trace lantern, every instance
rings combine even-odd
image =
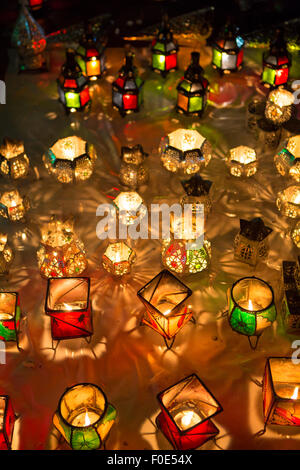
[[[0,233],[0,275],[8,272],[8,269],[12,262],[14,257],[13,252],[11,248],[7,242],[7,235],[2,233]]]
[[[238,177],[242,176],[247,177],[253,176],[257,172],[258,163],[256,153],[254,149],[247,146],[241,145],[230,150],[229,155],[226,162],[230,170],[231,175]]]
[[[255,266],[260,259],[264,259],[267,257],[269,246],[268,248],[267,238],[273,230],[265,225],[261,218],[255,218],[249,221],[240,218],[240,231],[236,236],[234,242],[234,255],[237,260]]]
[[[295,334],[299,335],[300,331],[300,257],[298,256],[297,262],[293,261],[283,261],[282,264],[283,293],[282,310],[282,315],[286,329],[287,333],[291,334]]]
[[[276,320],[276,308],[274,302],[274,295],[272,287],[266,282],[256,277],[247,277],[237,280],[228,291],[229,317],[229,324],[233,330],[241,334],[248,336],[250,346],[254,349],[256,348],[259,338],[265,329],[270,326]],[[250,337],[256,336],[256,341],[252,345]]]
[[[83,181],[87,179],[92,175],[97,155],[93,145],[74,135],[59,140],[47,151],[43,157],[44,164],[49,173],[53,175],[60,183],[68,183],[76,181]]]
[[[266,87],[274,87],[284,85],[288,82],[289,73],[289,69],[291,65],[290,57],[287,51],[286,43],[283,36],[283,31],[278,29],[274,40],[270,47],[270,51],[263,53],[263,64],[262,81]]]
[[[244,40],[238,35],[237,30],[233,25],[227,24],[224,29],[219,35],[212,45],[212,54],[213,52],[212,64],[213,68],[217,69],[221,73],[228,73],[233,72],[238,70],[242,67],[243,57],[243,52]]]
[[[212,148],[210,143],[198,131],[189,129],[178,129],[162,139],[160,145],[159,149],[163,166],[169,171],[173,173],[181,171],[185,174],[193,174],[197,173],[209,163],[212,155]]]
[[[75,58],[75,51],[71,49],[67,49],[66,54],[66,61],[61,70],[61,73],[57,81],[58,87],[59,98],[64,106],[67,113],[81,111],[90,106],[91,100],[88,85],[88,79],[83,74]]]
[[[144,184],[148,181],[148,170],[143,164],[144,161],[148,154],[144,152],[143,147],[139,144],[132,147],[127,147],[123,146],[121,149],[121,165],[119,177],[121,183],[133,189],[135,189]]]
[[[89,337],[93,334],[92,317],[92,312],[90,298],[90,278],[82,277],[84,278],[62,278],[58,279],[52,278],[48,279],[48,283],[45,307],[45,313],[51,317],[51,334],[53,340],[58,340]]]
[[[292,113],[292,107],[294,100],[294,95],[286,89],[279,88],[270,92],[267,99],[265,111],[265,116],[269,121],[278,126],[283,124],[290,120]]]
[[[134,262],[136,257],[134,250],[129,247],[125,242],[118,242],[109,244],[102,258],[102,263],[104,268],[110,273],[116,276],[122,276],[131,272],[131,266]]]
[[[168,72],[173,71],[177,69],[177,58],[178,46],[176,42],[174,41],[172,32],[170,30],[168,23],[168,19],[166,14],[163,19],[161,27],[156,37],[152,43],[152,70],[153,70],[159,73],[164,77],[166,76]]]
[[[28,2],[28,6],[29,6],[31,10],[36,11],[41,9],[44,5],[44,2],[47,0],[27,0]]]
[[[6,137],[3,139],[3,143],[0,147],[0,171],[2,175],[11,177],[12,179],[16,179],[21,178],[27,175],[29,168],[29,160],[27,156],[24,151],[24,146],[22,141],[13,140]]]
[[[188,450],[195,449],[201,446],[210,439],[214,439],[219,432],[219,430],[211,420],[212,417],[223,411],[222,407],[202,382],[196,374],[192,374],[157,395],[161,410],[162,410],[156,419],[157,426],[163,433],[173,447],[177,450]]]
[[[177,104],[176,108],[178,112],[182,112],[188,115],[196,115],[201,116],[206,106],[207,97],[209,82],[202,76],[203,70],[199,63],[200,54],[197,52],[191,52],[191,63],[188,67],[183,77],[177,87]]]
[[[0,395],[0,450],[11,450],[12,438],[13,436],[14,426],[16,418],[12,405],[10,397],[6,395]]]
[[[295,135],[297,136],[290,137],[285,144],[284,148],[280,151],[277,154],[274,158],[275,165],[279,173],[284,176],[290,176],[298,182],[300,182],[300,135]]]
[[[127,192],[120,192],[118,196],[113,200],[113,202],[118,212],[119,220],[125,225],[130,225],[134,224],[137,219],[142,219],[145,215],[147,210],[145,206],[144,207],[144,202],[140,195],[137,192],[129,191]]]
[[[18,337],[20,329],[20,325],[21,311],[20,305],[19,294],[15,292],[0,292],[0,339],[3,341],[8,342],[12,341],[17,343],[19,349],[19,344]]]
[[[116,418],[116,411],[114,407],[108,403],[105,394],[97,385],[89,383],[81,383],[68,388],[64,393],[59,401],[58,408],[53,418],[53,424],[58,430],[73,450],[88,450],[99,449],[104,446],[105,441]]]
[[[133,55],[127,53],[125,63],[120,69],[118,78],[112,83],[112,101],[113,107],[119,110],[122,117],[130,113],[139,111],[139,108],[142,102],[142,92],[143,80],[139,77],[137,69],[133,64]]]
[[[298,248],[300,248],[300,221],[298,221],[295,226],[292,232],[291,236],[293,241]]]
[[[286,357],[271,357],[267,359],[263,379],[263,406],[265,427],[270,424],[274,425],[291,426],[300,426],[300,396],[299,392],[300,380],[300,368],[298,363],[293,362],[292,358]]]
[[[192,317],[192,312],[186,304],[187,299],[192,295],[192,291],[171,273],[167,270],[163,270],[143,287],[138,291],[137,295],[146,308],[146,311],[142,323],[150,327],[163,336],[166,344],[168,346],[167,340],[172,340],[171,347],[178,332]]]
[[[257,133],[257,129],[258,121],[263,118],[264,114],[265,106],[265,101],[259,96],[255,96],[250,102],[248,105],[247,110],[247,127],[250,132]]]
[[[211,209],[212,203],[210,197],[210,190],[212,185],[212,181],[202,179],[200,175],[196,174],[187,180],[181,181],[181,185],[186,193],[186,195],[182,197],[181,201],[181,205],[191,204],[193,214],[196,214],[200,212],[203,214],[204,210],[204,216],[205,220],[206,220]]]
[[[0,215],[3,217],[8,219],[12,221],[18,221],[24,219],[25,214],[30,207],[29,201],[26,196],[21,197],[18,190],[10,190],[12,191],[7,191],[3,193],[0,197]]]
[[[79,275],[86,269],[87,265],[83,243],[79,239],[74,231],[73,222],[70,220],[62,220],[52,217],[50,222],[41,229],[42,238],[41,239],[41,246],[37,253],[39,269],[43,277],[70,277]]]
[[[286,216],[292,218],[296,218],[300,216],[300,186],[293,185],[295,186],[290,186],[284,190],[278,193],[276,204],[281,213]]]
[[[103,45],[99,46],[95,40],[91,24],[89,23],[87,27],[87,31],[82,38],[76,52],[77,56],[76,57],[77,62],[81,69],[84,75],[88,77],[91,80],[95,80],[100,77],[105,69],[104,47]]]

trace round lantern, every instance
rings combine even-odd
[[[286,84],[288,80],[289,74],[289,69],[291,65],[291,61],[290,56],[287,51],[286,43],[284,39],[282,30],[276,30],[276,35],[274,40],[270,47],[269,51],[264,53],[263,58],[263,64],[262,81],[266,87],[274,87]]]
[[[152,69],[165,77],[169,71],[173,71],[177,69],[177,57],[178,47],[176,42],[174,41],[172,32],[170,30],[167,17],[165,16],[162,23],[161,27],[156,37],[152,43]]]
[[[281,125],[289,121],[292,115],[292,108],[294,101],[294,95],[287,90],[282,88],[278,88],[270,92],[267,99],[265,111],[265,117],[273,124],[277,126]]]
[[[88,77],[91,80],[95,80],[100,77],[105,69],[104,45],[98,45],[95,39],[92,28],[91,24],[89,22],[86,33],[84,34],[76,51],[76,58],[77,62],[81,69],[84,75]]]
[[[224,29],[219,35],[215,41],[212,46],[212,50],[213,54],[212,63],[213,68],[217,69],[221,73],[228,73],[236,71],[240,69],[242,65],[243,57],[243,50],[244,40],[238,35],[237,30],[233,25],[227,24]]]

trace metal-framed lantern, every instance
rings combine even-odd
[[[220,431],[210,419],[223,411],[222,407],[196,374],[186,377],[174,385],[159,393],[157,397],[160,405],[161,411],[156,420],[157,427],[161,430],[172,446],[177,450],[191,450],[199,447],[209,440],[215,438]]]
[[[272,288],[268,283],[263,280],[253,276],[254,277],[244,277],[235,282],[228,291],[229,319],[229,323],[232,329],[237,332],[248,337],[249,343],[252,349],[256,348],[259,338],[265,329],[270,326],[276,320],[276,309],[274,301],[274,293]],[[251,337],[256,337],[252,344]]]
[[[258,166],[258,162],[256,152],[253,148],[246,146],[243,145],[230,149],[229,154],[227,158],[226,163],[230,170],[231,175],[238,177],[248,177],[252,176],[256,173]]]
[[[8,269],[12,262],[14,257],[13,251],[12,249],[7,242],[7,238],[8,238],[6,234],[0,233],[0,275],[4,274],[8,272]]]
[[[284,143],[284,148],[277,153],[274,158],[274,162],[277,169],[279,173],[283,176],[290,176],[299,183],[300,181],[300,134],[295,136],[291,137]]]
[[[156,38],[153,40],[151,49],[152,55],[152,70],[153,70],[159,73],[164,77],[166,76],[168,72],[173,71],[177,69],[177,60],[178,46],[176,42],[173,38],[173,35],[170,29],[167,16],[165,15],[163,18],[162,24]]]
[[[230,73],[241,69],[243,60],[243,52],[244,41],[242,37],[238,34],[236,27],[231,24],[226,24],[224,28],[220,33],[212,45],[212,51],[213,55],[212,60],[212,64],[213,68],[218,70],[221,73]]]
[[[105,446],[105,441],[116,419],[116,409],[109,403],[102,389],[95,384],[87,383],[80,383],[66,389],[59,402],[57,410],[53,418],[53,424],[61,434],[73,450],[95,450]]]
[[[144,152],[142,145],[138,144],[132,147],[122,146],[121,151],[121,166],[119,176],[120,182],[124,185],[129,187],[135,189],[142,185],[147,183],[149,174],[148,170],[143,163],[148,155],[148,154]]]
[[[261,218],[255,218],[248,221],[240,218],[240,230],[234,240],[234,253],[235,259],[253,266],[255,266],[260,259],[266,259],[269,249],[267,241],[267,237],[274,231],[271,228],[266,226]]]
[[[27,175],[29,168],[29,159],[24,150],[24,146],[23,142],[6,137],[3,139],[3,143],[0,147],[0,171],[3,176],[7,176],[13,179],[16,179],[24,177]]]
[[[200,117],[203,113],[206,106],[208,89],[209,83],[207,79],[202,76],[203,70],[199,63],[200,57],[199,52],[191,52],[191,62],[184,74],[184,75],[177,87],[177,100],[176,111],[189,115],[197,115]]]
[[[12,341],[17,343],[17,347],[19,348],[19,337],[20,327],[21,311],[19,295],[17,292],[0,292],[0,339],[3,341],[8,342]]]
[[[206,166],[208,165],[212,155],[212,147],[209,141],[198,132],[198,131],[190,129],[177,129],[161,139],[159,150],[163,166],[169,171],[173,173],[182,172],[185,174],[191,175],[197,173]]]
[[[51,317],[51,335],[53,340],[60,340],[89,337],[93,334],[92,315],[92,310],[90,298],[90,279],[86,277],[78,278],[52,278],[48,279],[45,307],[45,314]]]
[[[94,36],[92,25],[88,23],[86,31],[82,38],[76,51],[76,58],[77,62],[81,69],[84,75],[88,77],[92,81],[96,80],[101,76],[105,69],[105,58],[104,54],[105,46],[102,44],[98,44]]]
[[[131,272],[131,265],[135,262],[136,256],[135,251],[124,242],[117,242],[115,243],[110,243],[104,253],[102,257],[102,262],[103,266],[107,271],[115,276],[120,277]]]
[[[113,201],[113,203],[116,208],[118,213],[119,219],[124,225],[130,225],[134,224],[137,219],[143,218],[146,213],[146,207],[142,198],[137,192],[133,191],[122,191]]]
[[[293,94],[287,90],[282,88],[278,88],[271,91],[267,98],[265,110],[265,115],[266,119],[277,126],[280,126],[289,121],[292,116],[293,104],[295,99]]]
[[[299,255],[297,261],[283,261],[282,264],[283,297],[282,304],[282,315],[283,319],[286,329],[287,333],[291,334],[295,334],[299,335],[300,331],[300,258]]]
[[[91,105],[91,101],[88,84],[88,78],[84,76],[79,66],[76,61],[75,52],[73,49],[67,49],[66,54],[66,61],[61,70],[61,73],[57,81],[59,97],[60,100],[64,106],[67,113],[81,111],[82,111]]]
[[[143,98],[142,93],[143,81],[138,74],[138,70],[133,64],[133,54],[128,53],[125,59],[125,63],[120,69],[118,78],[112,83],[112,105],[120,112],[121,116],[134,112],[138,112]]]
[[[192,205],[192,213],[195,214],[199,212],[204,213],[204,217],[206,221],[212,206],[212,202],[210,197],[210,193],[211,187],[213,183],[211,181],[202,179],[202,178],[199,174],[195,174],[190,179],[181,181],[181,184],[186,194],[182,198],[180,202],[182,206],[190,204]]]
[[[289,69],[291,65],[291,58],[288,52],[286,43],[284,39],[284,35],[282,30],[278,29],[275,36],[274,41],[271,43],[269,51],[265,52],[263,55],[263,64],[262,81],[265,86],[269,87],[273,87],[285,85],[288,81],[289,75]]]
[[[1,216],[12,221],[20,221],[24,220],[25,213],[29,210],[30,206],[29,199],[25,196],[23,197],[20,195],[18,190],[7,191],[3,192],[0,196],[0,216]]]
[[[43,157],[44,164],[49,173],[55,177],[59,182],[64,183],[83,181],[87,179],[92,175],[97,155],[94,145],[88,143],[81,138],[75,135],[60,139],[51,147],[46,152]]]
[[[284,215],[291,218],[296,218],[300,216],[300,185],[292,185],[282,191],[278,192],[276,203],[278,210]]]
[[[10,397],[6,395],[0,395],[0,450],[11,450],[11,447],[16,416],[15,416]]]

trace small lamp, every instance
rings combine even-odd
[[[0,450],[11,450],[12,438],[13,436],[14,426],[16,418],[12,405],[10,397],[6,395],[0,395]]]
[[[92,81],[100,77],[105,69],[104,45],[98,45],[95,39],[91,23],[88,23],[85,34],[84,34],[76,51],[76,58],[77,62],[81,69],[84,75],[88,77]]]
[[[124,185],[130,188],[135,189],[144,184],[147,183],[149,174],[148,170],[143,163],[148,155],[148,154],[144,152],[142,145],[138,144],[132,147],[122,146],[121,151],[121,166],[119,176],[120,182]]]
[[[12,190],[4,192],[0,196],[0,216],[1,216],[12,221],[19,221],[24,219],[25,213],[29,210],[30,206],[29,199],[25,196],[21,197],[18,190]]]
[[[134,262],[136,257],[134,250],[128,246],[125,242],[117,242],[115,243],[110,243],[104,253],[102,259],[102,263],[104,268],[110,273],[118,277],[120,277],[131,272],[131,266]]]
[[[206,220],[211,209],[212,205],[210,194],[212,183],[211,181],[202,179],[202,178],[199,174],[195,174],[190,179],[181,181],[181,184],[186,194],[181,200],[181,205],[190,204],[192,205],[192,212],[195,213],[199,212],[203,205],[204,211],[204,216]]]
[[[276,203],[277,207],[282,214],[288,217],[292,218],[296,218],[300,216],[300,185],[293,185],[278,193]]]
[[[255,218],[249,221],[240,218],[240,230],[234,240],[234,255],[236,259],[253,266],[257,264],[258,260],[266,258],[268,251],[267,237],[272,233],[272,229],[266,226],[261,218]]]
[[[274,160],[275,165],[279,173],[283,176],[290,176],[299,183],[300,181],[300,134],[295,136],[291,137],[285,143],[284,148],[275,155]]]
[[[12,262],[14,257],[13,252],[11,248],[7,242],[7,235],[2,233],[0,233],[0,275],[4,274],[8,272],[8,269]]]
[[[292,115],[292,111],[294,100],[294,95],[286,89],[281,88],[277,88],[269,93],[266,104],[265,113],[266,119],[277,126],[281,125],[289,121]]]
[[[113,203],[116,208],[118,212],[119,218],[124,225],[130,225],[134,224],[137,219],[143,217],[146,213],[146,207],[144,206],[144,202],[140,195],[136,192],[132,191],[123,191],[125,192],[120,192],[118,196],[113,200]]]
[[[253,148],[246,146],[242,145],[237,147],[230,149],[226,162],[230,170],[231,175],[238,177],[248,177],[253,176],[256,172],[258,167],[258,163],[257,159],[256,152]]]
[[[152,69],[160,74],[164,77],[166,76],[168,72],[173,71],[177,69],[177,59],[178,47],[177,43],[173,40],[173,35],[169,27],[167,15],[164,15],[161,27],[156,37],[152,43]]]
[[[29,168],[29,160],[24,150],[24,145],[22,141],[19,141],[6,137],[3,139],[3,143],[0,147],[0,171],[2,175],[7,176],[13,179],[18,179],[26,176],[28,172]]]
[[[217,69],[221,73],[228,73],[236,71],[241,69],[243,60],[243,51],[244,41],[240,35],[238,35],[236,27],[229,23],[227,23],[224,28],[219,34],[217,38],[214,42],[212,46],[212,50],[213,54],[212,63],[213,68]]]
[[[270,87],[274,87],[284,85],[288,82],[289,73],[289,69],[291,65],[291,59],[288,53],[286,43],[284,39],[283,31],[281,29],[277,29],[276,31],[274,40],[271,44],[269,51],[263,54],[263,64],[262,81],[265,86]]]
[[[119,110],[121,116],[134,112],[138,112],[142,101],[142,92],[143,80],[139,77],[137,69],[133,64],[133,54],[126,54],[125,64],[120,69],[118,78],[112,83],[112,101],[113,107]]]

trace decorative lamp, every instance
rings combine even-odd
[[[118,212],[119,220],[125,225],[130,225],[134,224],[139,217],[141,219],[146,213],[146,207],[144,206],[144,202],[140,195],[136,192],[131,191],[125,192],[120,192],[118,196],[113,200],[113,202]]]
[[[107,248],[102,258],[102,263],[104,268],[110,273],[118,277],[130,273],[131,269],[131,265],[134,263],[136,256],[134,250],[128,246],[125,242],[119,242],[115,243],[110,243]]]
[[[0,197],[0,215],[3,217],[8,219],[12,221],[18,221],[24,219],[25,213],[29,210],[30,206],[29,201],[27,197],[21,197],[18,190],[10,190],[12,191],[7,191],[3,193]]]
[[[112,101],[113,107],[119,110],[121,116],[125,116],[127,114],[138,111],[142,102],[142,92],[143,80],[139,77],[137,69],[133,64],[133,54],[126,54],[125,64],[120,69],[118,78],[112,83]]]
[[[300,426],[300,396],[299,392],[300,382],[300,375],[299,364],[294,362],[291,357],[271,357],[267,359],[263,379],[263,406],[265,427],[270,424],[274,425],[291,426]]]
[[[265,329],[270,326],[276,320],[276,309],[274,301],[274,295],[272,287],[266,282],[256,277],[245,277],[235,282],[232,287],[228,291],[229,317],[229,323],[232,329],[240,334],[248,336],[249,343],[252,349],[256,348],[259,338]],[[251,339],[254,335],[256,339],[252,345]]]
[[[37,253],[39,269],[43,277],[72,277],[80,274],[87,268],[87,261],[85,256],[84,245],[78,238],[74,231],[73,222],[69,220],[62,220],[52,217],[51,221],[41,229],[41,246]]]
[[[284,148],[274,157],[274,161],[277,169],[280,174],[284,176],[290,176],[298,182],[300,182],[300,135],[295,135],[297,136],[290,137],[285,144]]]
[[[66,61],[61,70],[61,73],[57,81],[58,87],[59,98],[64,106],[67,113],[81,111],[90,106],[91,100],[88,85],[88,78],[84,76],[79,66],[76,61],[74,49],[67,49],[66,54]]]
[[[87,179],[92,175],[97,155],[93,145],[74,135],[59,140],[47,151],[43,157],[44,164],[49,173],[53,175],[60,183],[68,183],[76,181],[83,181]]]
[[[12,262],[14,257],[13,252],[11,248],[7,242],[7,235],[2,233],[0,233],[0,275],[8,272],[8,269]]]
[[[286,330],[288,334],[295,334],[299,335],[300,331],[300,263],[300,259],[299,255],[297,261],[283,261],[282,264],[283,293],[282,310],[282,315]]]
[[[260,259],[265,259],[267,256],[269,247],[268,246],[267,237],[271,234],[273,230],[265,225],[261,218],[255,218],[248,221],[240,218],[240,230],[234,240],[234,255],[236,259],[250,265],[255,266]]]
[[[10,177],[13,179],[21,178],[27,175],[29,168],[29,160],[27,156],[24,151],[24,147],[23,142],[11,139],[6,137],[3,139],[3,143],[0,147],[0,171],[2,175]]]
[[[88,23],[86,32],[83,36],[77,49],[76,54],[76,58],[77,62],[81,69],[84,75],[88,77],[91,80],[95,80],[100,77],[105,69],[104,45],[99,46],[96,41],[93,32],[92,25]]]
[[[284,190],[278,193],[276,204],[281,213],[286,216],[292,218],[296,218],[300,216],[300,186],[294,185],[295,186],[290,186]]]
[[[291,236],[293,241],[298,248],[300,248],[300,219],[296,224],[293,230],[292,231]]]
[[[278,29],[274,40],[271,45],[269,51],[263,54],[263,64],[262,81],[266,87],[274,87],[284,85],[288,82],[289,73],[289,69],[291,65],[291,61],[290,56],[288,53],[286,43],[284,39],[283,30]]]
[[[168,72],[173,71],[177,69],[177,60],[178,46],[174,39],[173,40],[173,35],[169,27],[167,15],[164,15],[161,27],[156,37],[152,43],[152,70],[153,70],[159,73],[164,77],[166,76]]]
[[[137,295],[146,308],[146,311],[142,322],[163,336],[167,347],[171,347],[179,330],[192,318],[192,312],[186,304],[187,299],[192,295],[192,291],[171,273],[167,270],[163,270],[143,287],[138,291]],[[168,346],[167,340],[171,340],[171,345]]]
[[[196,374],[192,374],[158,394],[157,398],[160,405],[161,411],[156,420],[157,427],[161,430],[172,446],[177,450],[188,450],[195,449],[201,446],[210,439],[214,439],[219,432],[219,430],[211,420],[212,417],[223,411],[222,407],[202,382]]]
[[[2,341],[9,342],[11,341],[16,342],[19,348],[19,342],[18,338],[20,329],[20,325],[21,311],[20,305],[19,294],[15,292],[0,292],[0,338]]]
[[[144,152],[143,147],[139,144],[132,147],[127,147],[123,146],[121,149],[121,166],[119,176],[120,182],[124,185],[129,187],[135,189],[144,184],[148,182],[148,170],[143,164],[144,161],[148,154]]]
[[[198,131],[189,129],[179,129],[162,138],[159,150],[160,151],[162,164],[169,171],[175,173],[181,171],[185,174],[193,174],[198,172],[209,163],[212,155],[212,148],[210,143]]]
[[[183,77],[177,87],[177,102],[176,111],[191,115],[196,115],[201,116],[206,106],[208,89],[209,84],[207,79],[202,76],[203,70],[199,63],[200,55],[198,52],[191,52],[191,63],[188,67]]]
[[[10,397],[6,395],[1,395],[0,398],[0,450],[11,450],[12,439],[13,435],[14,426],[16,418],[12,405]]]
[[[290,120],[292,113],[292,108],[294,101],[294,95],[287,90],[282,88],[278,88],[270,92],[267,99],[265,111],[265,117],[272,123],[278,126],[283,124]]]
[[[212,182],[208,180],[204,180],[200,175],[196,174],[187,180],[180,181],[186,195],[181,198],[181,205],[183,206],[188,204],[192,204],[192,211],[194,214],[204,210],[204,216],[206,220],[211,209],[212,203],[210,197],[210,193]]]
[[[62,278],[58,279],[52,278],[48,279],[48,283],[45,307],[45,313],[51,317],[51,331],[52,339],[58,340],[87,337],[93,335],[92,316],[92,312],[90,298],[90,278],[82,277],[84,278]]]
[[[238,177],[242,176],[247,177],[253,176],[257,172],[258,163],[255,149],[242,145],[241,146],[230,149],[228,157],[226,162],[230,170],[231,175]]]
[[[227,23],[223,31],[219,35],[212,45],[212,54],[213,52],[212,64],[213,68],[218,70],[221,73],[228,73],[233,72],[238,70],[242,67],[243,57],[243,52],[244,40],[238,35],[236,27],[232,25]]]
[[[57,410],[53,418],[53,424],[58,430],[73,450],[88,450],[99,449],[104,446],[104,443],[116,418],[116,411],[114,407],[108,403],[105,394],[97,385],[89,383],[78,384],[66,389],[59,402]]]

